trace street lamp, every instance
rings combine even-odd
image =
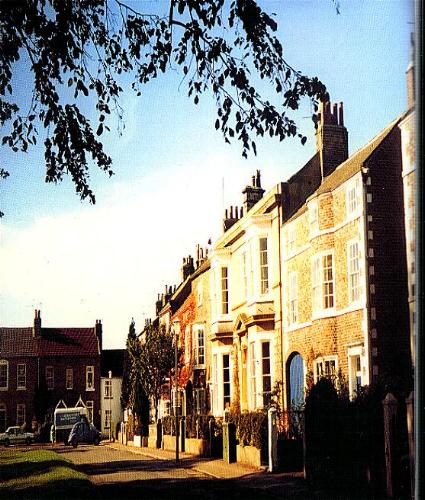
[[[112,389],[112,371],[110,370],[108,371],[109,387],[109,440],[111,443],[112,439],[112,413],[111,409]]]

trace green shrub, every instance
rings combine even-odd
[[[236,437],[241,446],[253,446],[259,449],[265,448],[267,444],[267,413],[264,411],[257,411],[253,412],[249,412],[237,413],[233,412],[229,414],[229,421],[234,423],[236,426]]]
[[[205,415],[189,415],[185,417],[186,423],[186,437],[188,438],[205,439],[209,439],[209,421],[211,418],[211,416]]]

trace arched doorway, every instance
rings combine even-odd
[[[287,403],[288,409],[297,408],[304,403],[305,397],[304,384],[305,386],[304,375],[304,362],[302,357],[298,352],[294,352],[288,359],[286,372],[287,376]]]

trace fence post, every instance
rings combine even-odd
[[[384,440],[385,454],[386,476],[386,487],[387,497],[393,498],[394,494],[394,471],[395,437],[395,422],[398,402],[396,398],[389,392],[383,401],[384,427]]]
[[[160,419],[158,419],[156,427],[156,448],[158,449],[162,448],[162,420]]]
[[[406,400],[406,407],[407,429],[408,434],[409,456],[410,485],[411,498],[414,499],[416,498],[415,493],[415,450],[414,427],[414,391],[412,391],[409,396]]]
[[[212,418],[210,418],[208,422],[209,434],[209,445],[210,457],[214,456],[213,455],[213,450],[214,442],[213,444],[214,436],[214,419]]]
[[[180,427],[181,427],[180,431],[181,443],[181,447],[180,445],[181,452],[184,452],[185,451],[185,447],[186,429],[186,417],[184,416],[182,416],[180,422]]]
[[[276,414],[276,408],[269,408],[268,413],[268,466],[269,472],[273,472],[277,467],[277,437]]]

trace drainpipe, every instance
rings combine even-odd
[[[283,345],[283,316],[282,309],[283,311],[282,292],[282,273],[281,238],[281,203],[282,199],[281,184],[278,184],[278,224],[278,250],[279,272],[279,316],[280,324],[281,358],[281,369],[282,391],[282,403],[284,403],[285,393],[283,389],[284,385],[284,378]]]

